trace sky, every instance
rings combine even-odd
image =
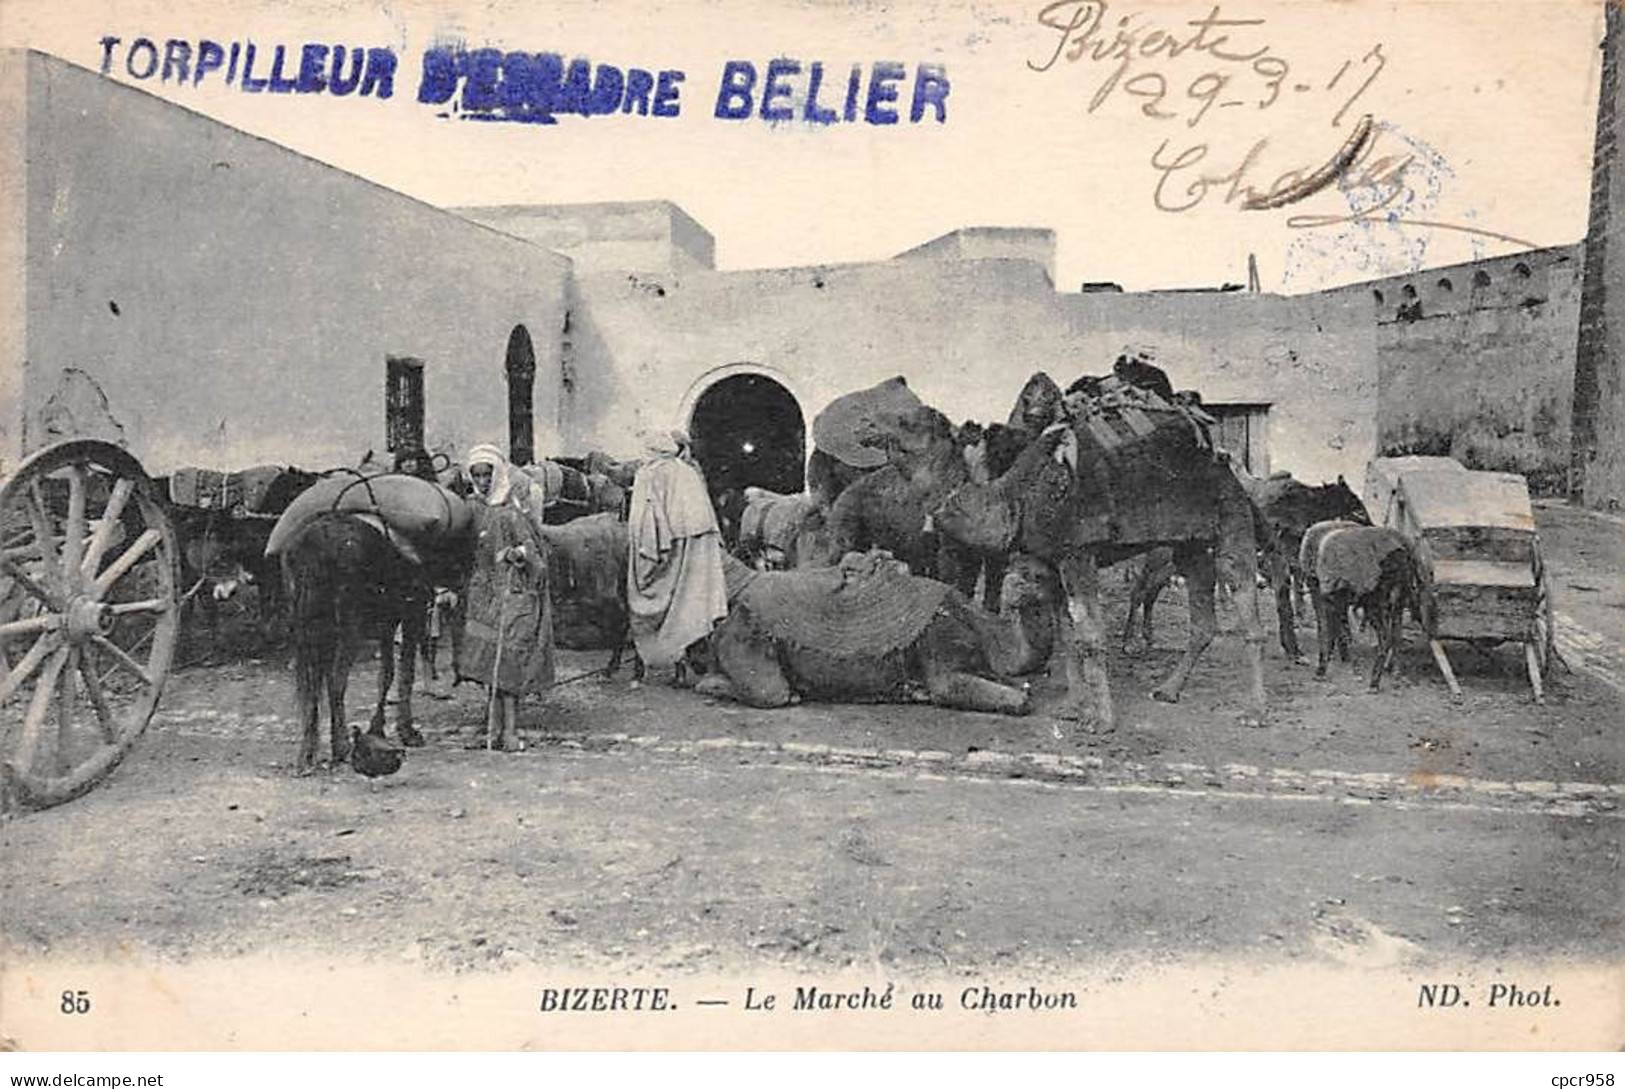
[[[0,44],[44,50],[112,77],[430,203],[444,206],[672,199],[715,235],[719,268],[775,267],[880,260],[961,226],[1049,227],[1057,234],[1057,288],[1108,280],[1136,289],[1245,283],[1251,253],[1264,290],[1292,293],[1581,239],[1585,231],[1602,25],[1601,0],[1191,2],[919,0],[891,3],[818,0],[406,3],[0,0]],[[417,101],[427,53],[437,47],[579,57],[620,70],[679,71],[674,116],[558,115],[553,125],[467,119],[459,92],[445,105]],[[156,43],[255,43],[261,79],[278,44],[294,59],[306,43],[389,48],[399,57],[392,97],[249,93],[214,70],[200,82],[146,74],[141,37]],[[748,118],[716,116],[729,62],[754,65]],[[761,93],[774,59],[791,61],[777,77],[790,120],[762,119]],[[896,108],[896,124],[867,122],[868,95],[877,61],[896,62],[901,79],[881,79],[877,118]],[[919,123],[909,118],[923,66],[935,66],[944,119],[927,100]],[[805,121],[812,63],[822,65],[819,105],[835,109],[833,124]],[[852,66],[862,66],[854,122],[839,119]]]

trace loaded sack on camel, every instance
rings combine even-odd
[[[1041,469],[1041,478],[1063,501],[1033,506],[1023,530],[1027,541],[1100,545],[1130,545],[1216,536],[1218,530],[1221,489],[1230,486],[1233,471],[1210,437],[1214,419],[1193,404],[1171,402],[1152,391],[1107,376],[1091,390],[1068,394],[1063,403],[1064,421],[1054,424],[1034,446],[1048,452],[1050,464]]]
[[[598,474],[550,459],[514,468],[523,474],[535,484],[541,495],[544,521],[549,524],[562,524],[583,515],[610,511],[619,516],[626,497],[624,488],[606,475]]]

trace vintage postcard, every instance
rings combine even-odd
[[[851,0],[614,3],[0,0],[0,1035],[7,1050],[1110,1049],[1615,1049],[1624,1044],[1625,454],[1621,6],[1614,0]]]

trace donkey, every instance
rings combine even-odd
[[[1255,508],[1255,531],[1258,537],[1262,569],[1275,588],[1280,642],[1286,657],[1298,665],[1309,664],[1297,641],[1292,595],[1294,588],[1306,585],[1312,572],[1304,568],[1300,555],[1303,538],[1310,527],[1323,521],[1342,520],[1369,527],[1371,521],[1365,506],[1340,474],[1334,482],[1314,486],[1301,483],[1283,471],[1263,480],[1247,483],[1247,490]]]
[[[1316,677],[1324,677],[1333,647],[1345,662],[1350,659],[1348,615],[1351,608],[1359,607],[1376,632],[1378,643],[1368,682],[1369,691],[1377,692],[1382,674],[1392,666],[1402,635],[1402,619],[1406,608],[1421,617],[1421,583],[1417,560],[1405,538],[1395,530],[1332,519],[1310,527],[1302,537],[1299,563],[1305,572],[1317,619],[1319,648]]]
[[[377,643],[380,662],[378,693],[368,733],[383,737],[386,703],[397,674],[395,631],[401,631],[396,735],[403,746],[421,747],[425,740],[413,724],[412,699],[416,656],[424,639],[436,578],[425,566],[404,554],[369,517],[349,514],[332,514],[316,519],[290,543],[282,554],[282,572],[292,620],[295,656],[296,710],[302,727],[297,769],[307,773],[315,764],[320,697],[324,688],[328,699],[331,753],[334,766],[348,758],[350,747],[344,707],[348,676],[359,644],[365,639]]]
[[[1295,587],[1305,585],[1309,573],[1302,569],[1299,553],[1305,532],[1317,522],[1343,520],[1362,525],[1371,524],[1364,506],[1340,475],[1334,483],[1307,486],[1283,471],[1263,480],[1244,483],[1254,507],[1254,531],[1258,548],[1258,570],[1273,589],[1277,605],[1278,635],[1285,658],[1299,665],[1309,664],[1297,640],[1292,594]],[[1122,643],[1125,652],[1131,645],[1136,613],[1141,614],[1143,641],[1148,650],[1152,645],[1151,614],[1158,596],[1176,574],[1171,549],[1163,548],[1148,554],[1135,573]]]

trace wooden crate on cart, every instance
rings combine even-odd
[[[1373,478],[1385,486],[1392,482],[1377,516],[1411,540],[1419,560],[1423,597],[1423,618],[1434,657],[1453,694],[1461,692],[1441,640],[1460,640],[1486,647],[1509,641],[1523,643],[1528,674],[1537,703],[1543,701],[1542,679],[1551,654],[1553,627],[1551,598],[1525,477],[1516,474],[1467,470],[1459,467],[1389,465],[1368,476],[1368,492]]]
[[[1363,499],[1370,517],[1375,525],[1399,528],[1393,516],[1399,493],[1399,478],[1405,473],[1421,471],[1450,471],[1467,472],[1466,467],[1453,458],[1438,456],[1401,456],[1374,459],[1368,463],[1365,490]]]

